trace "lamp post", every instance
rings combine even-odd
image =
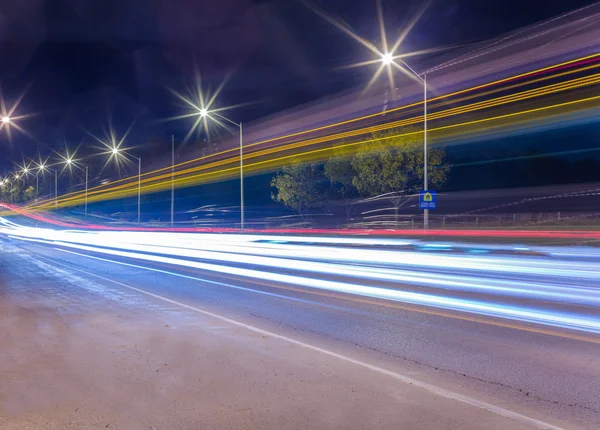
[[[175,152],[175,150],[174,135],[172,134],[171,144],[172,148],[172,159],[171,174],[172,172],[171,179],[171,217],[170,221],[172,230],[174,227],[174,199],[175,197],[174,178]]]
[[[39,194],[39,173],[44,171],[45,169],[45,165],[44,163],[40,163],[37,168],[36,177],[36,201],[37,201]]]
[[[20,180],[23,182],[23,187],[24,185],[24,180],[21,180],[20,178],[20,174],[16,173],[14,176],[15,179],[15,183]],[[12,196],[11,194],[11,202],[14,203],[15,203]]]
[[[120,156],[128,156],[137,160],[138,160],[138,219],[137,224],[139,228],[141,221],[141,157],[137,157],[130,154],[126,154],[124,150],[123,150],[117,146],[113,146],[111,149],[111,156],[117,157]]]
[[[57,179],[58,177],[57,170],[54,170],[55,184],[55,208],[57,208],[58,200],[57,202],[58,190],[57,192],[58,183]]]
[[[138,157],[132,156],[133,158],[137,158],[138,162],[138,223],[137,221],[138,227],[140,226],[141,214],[141,157]]]
[[[85,189],[84,210],[84,218],[87,218],[88,200],[88,165],[85,165],[82,167],[74,160],[72,156],[68,156],[64,158],[66,166],[70,168],[74,166],[80,168],[82,168],[85,172]]]
[[[28,166],[24,166],[21,171],[21,175],[19,176],[23,177],[23,181],[22,179],[24,189],[26,188],[25,177],[26,179],[29,173],[29,168]]]
[[[423,140],[424,148],[424,178],[423,182],[424,191],[428,191],[428,159],[427,136],[427,78],[427,74],[420,75],[404,61],[400,59],[399,62],[417,78],[422,83],[423,87],[424,120]],[[386,53],[381,56],[382,63],[389,66],[394,63],[395,59],[392,53]],[[424,209],[424,229],[427,230],[429,223],[429,209]]]
[[[58,179],[58,174],[57,170],[53,170],[47,169],[48,171],[53,173],[54,174],[55,182],[55,207],[57,207],[58,201],[58,192],[57,190],[58,186],[58,182],[57,177]],[[41,163],[38,167],[38,176],[40,172],[44,172],[46,169],[45,164]],[[38,185],[39,183],[39,177],[38,178]]]
[[[88,167],[86,164],[85,169],[85,195],[84,214],[84,218],[87,219],[88,201]]]
[[[209,117],[210,119],[210,114],[214,115],[231,124],[239,128],[239,143],[240,165],[240,232],[244,232],[245,217],[244,200],[244,188],[243,165],[243,127],[241,122],[237,123],[221,115],[217,112],[213,111],[209,111],[203,107],[199,112],[200,117]]]

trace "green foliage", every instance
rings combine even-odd
[[[272,194],[273,200],[282,203],[287,207],[298,212],[301,216],[309,213],[311,209],[321,207],[326,193],[326,184],[322,169],[319,165],[307,163],[293,162],[292,164],[283,168],[271,181],[271,186],[277,189],[276,193]]]
[[[0,187],[0,199],[4,202],[10,202],[10,194],[11,184],[8,182],[4,182]]]
[[[356,188],[353,184],[355,173],[352,163],[352,158],[346,155],[339,153],[330,158],[324,166],[324,174],[330,182],[335,193],[342,198],[350,198],[355,197],[358,193]]]
[[[36,197],[36,191],[34,187],[30,186],[25,189],[22,180],[16,180],[10,181],[6,180],[0,187],[0,200],[4,202],[15,203],[20,203],[29,201]]]
[[[29,186],[28,188],[24,190],[23,194],[23,198],[25,202],[32,200],[36,197],[36,191],[34,187],[33,186]]]
[[[409,200],[410,195],[423,188],[424,164],[422,132],[415,128],[401,128],[371,134],[370,142],[364,144],[354,156],[340,150],[326,162],[323,168],[314,164],[296,162],[283,168],[270,184],[277,189],[277,193],[272,196],[273,200],[280,202],[289,208],[295,210],[302,215],[311,209],[321,206],[327,193],[324,182],[329,182],[329,187],[339,197],[345,199],[347,219],[352,205],[351,199],[359,195],[370,197],[387,194],[397,210],[403,204]],[[439,188],[447,179],[451,167],[445,162],[445,150],[430,148],[428,152],[428,163],[429,167],[428,182],[431,189]]]
[[[23,195],[23,185],[22,181],[18,180],[14,180],[12,184],[10,191],[11,202],[16,203],[18,203],[22,201]]]
[[[357,153],[350,163],[355,173],[352,183],[362,196],[375,196],[387,193],[398,192],[415,192],[423,187],[424,161],[422,134],[416,129],[408,128],[400,130],[391,130],[384,132],[374,133],[371,137],[372,141],[364,145]],[[444,163],[445,150],[441,149],[430,149],[428,154],[429,168],[429,187],[433,189],[442,185],[447,179],[450,166]]]

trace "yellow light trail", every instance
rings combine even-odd
[[[590,85],[600,83],[600,74],[573,79],[570,81],[553,84],[546,87],[528,90],[520,93],[500,97],[496,99],[488,100],[428,115],[431,120],[439,119],[471,112],[523,100]],[[356,130],[338,134],[321,137],[306,141],[293,143],[280,147],[275,147],[247,154],[246,159],[250,159],[275,153],[345,138],[359,136],[365,134],[388,129],[417,124],[423,121],[423,116],[419,116],[364,129]],[[239,156],[191,168],[177,172],[177,176],[181,176],[196,172],[200,170],[205,170],[237,162]],[[137,183],[130,183],[104,190],[99,190],[88,192],[88,196],[127,188],[131,190],[137,187]],[[148,178],[141,181],[145,184],[171,178],[171,173]],[[69,199],[64,196],[60,201]],[[77,193],[74,197],[79,197],[81,193]]]
[[[436,113],[430,115],[431,120],[462,114],[511,102],[524,100],[530,98],[593,84],[600,82],[599,75],[593,75],[562,83],[553,84],[544,88],[530,90],[514,95],[503,96],[497,99],[475,103],[470,105]],[[385,124],[375,127],[370,127],[366,130],[353,131],[333,136],[327,136],[307,141],[293,143],[283,147],[274,147],[248,154],[245,159],[250,159],[279,152],[334,140],[361,135],[366,133],[415,124],[422,121],[422,116]],[[236,162],[240,159],[236,157],[188,169],[177,173],[178,177],[202,170],[206,170]],[[137,183],[128,183],[106,190],[99,190],[88,193],[88,196],[102,193],[110,195],[120,189],[126,189],[132,191],[137,188]],[[148,178],[141,181],[145,184],[163,179],[171,179],[170,173],[156,177]],[[47,202],[43,202],[33,207],[40,207],[46,204],[54,204],[54,200]],[[64,202],[70,200],[64,196],[59,202]],[[77,198],[82,197],[80,193],[69,198]]]
[[[487,123],[504,119],[513,118],[529,114],[549,111],[549,110],[600,100],[600,96],[594,96],[567,102],[564,102],[552,105],[486,118],[432,128],[428,131],[432,133],[448,130],[451,130],[472,125]],[[335,148],[328,147],[309,151],[302,154],[302,161],[312,160],[318,158],[325,158],[327,153],[332,153],[336,150],[349,148],[380,140],[385,140],[414,135],[422,135],[423,132],[420,130],[407,133],[402,133],[378,139],[369,139],[351,143],[336,146]],[[237,166],[220,170],[216,172],[207,172],[176,179],[175,181],[177,185],[187,185],[200,182],[200,178],[207,178],[209,181],[212,174],[213,179],[221,179],[225,177],[230,173],[237,174],[238,170]],[[273,159],[265,160],[247,164],[246,167],[249,171],[254,172],[258,171],[258,168],[267,164],[281,164],[300,157],[296,154],[292,154]],[[169,187],[171,182],[165,183],[152,184],[141,187],[145,191],[151,191],[155,192]],[[84,199],[80,197],[79,199],[65,202],[60,202],[58,206],[63,207],[81,204]],[[111,192],[110,199],[125,197],[128,190],[121,190],[121,192]],[[89,199],[89,201],[98,201],[105,200],[106,196],[98,195]]]
[[[517,79],[523,78],[580,62],[596,58],[600,56],[600,52],[590,55],[567,61],[509,77],[439,96],[429,99],[429,103],[497,85]],[[247,150],[252,147],[314,132],[325,130],[339,126],[349,124],[395,112],[422,105],[423,101],[393,108],[385,112],[379,112],[327,125],[264,140],[243,146]],[[176,168],[186,165],[233,152],[237,152],[237,147],[202,157],[197,158],[142,174],[142,177],[144,177]],[[103,185],[88,189],[88,193],[98,190],[102,190],[123,182],[136,180],[137,176],[125,178]],[[66,194],[62,197],[74,196],[80,194],[77,192]],[[576,69],[575,72],[589,68],[596,67],[596,64],[582,69]],[[532,82],[524,82],[523,85],[527,85]],[[505,89],[499,89],[500,92]]]

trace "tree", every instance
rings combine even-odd
[[[34,187],[33,186],[29,186],[28,188],[24,190],[23,195],[24,201],[27,201],[25,202],[32,200],[36,197],[36,191]]]
[[[375,133],[371,134],[371,141],[360,148],[350,163],[355,173],[352,182],[360,194],[366,197],[372,197],[386,194],[394,206],[396,223],[398,219],[398,208],[410,201],[415,192],[422,188],[424,173],[424,159],[422,133],[416,128],[404,128]],[[447,179],[451,167],[444,162],[445,153],[444,149],[429,149],[428,154],[428,184],[431,189],[441,186]]]
[[[349,220],[353,199],[358,196],[358,191],[353,184],[353,180],[355,173],[352,163],[352,158],[348,155],[338,151],[335,155],[328,160],[324,167],[324,174],[329,180],[334,193],[344,201],[347,222]]]
[[[290,165],[284,167],[271,181],[271,186],[277,189],[276,193],[272,193],[272,200],[283,203],[287,207],[296,211],[303,218],[309,214],[311,210],[322,206],[326,191],[326,182],[323,173],[322,167],[314,164],[295,161]]]
[[[10,189],[10,199],[12,203],[17,203],[21,201],[23,196],[23,183],[19,180],[15,180],[12,184],[11,188]]]
[[[0,183],[0,192],[1,200],[4,202],[10,202],[10,194],[11,184],[7,181],[9,180],[2,180]]]

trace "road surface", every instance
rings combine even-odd
[[[600,253],[591,248],[546,248],[533,250],[502,247],[439,247],[398,240],[219,235],[61,231],[20,227],[8,224],[1,230],[1,295],[3,319],[0,368],[7,377],[0,382],[0,427],[10,428],[148,428],[597,428],[600,418],[600,320],[599,306]]]

